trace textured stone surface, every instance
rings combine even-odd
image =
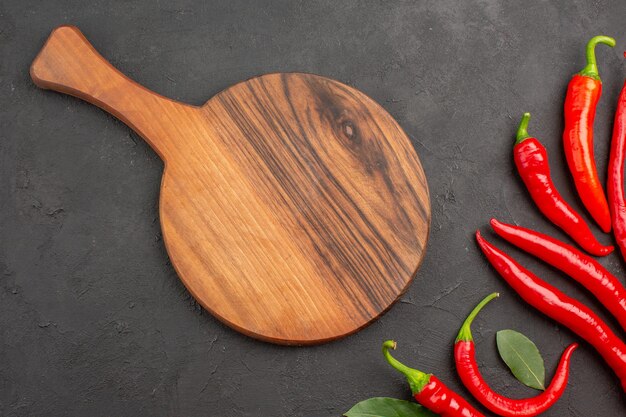
[[[371,396],[410,397],[404,381],[381,359],[379,345],[391,336],[399,341],[398,357],[436,375],[463,393],[453,367],[451,346],[462,318],[488,291],[501,291],[502,297],[483,312],[474,326],[481,368],[493,386],[503,393],[521,397],[535,394],[512,378],[496,354],[495,330],[514,327],[535,341],[544,356],[550,378],[563,348],[576,337],[526,306],[490,269],[472,241],[475,228],[486,229],[490,215],[566,238],[539,215],[516,176],[510,154],[513,133],[522,111],[532,111],[531,131],[547,144],[557,185],[572,204],[581,211],[561,153],[562,103],[568,77],[583,67],[583,46],[590,36],[602,33],[618,38],[618,48],[599,47],[598,54],[605,90],[596,121],[596,151],[602,179],[605,175],[614,104],[625,74],[622,53],[626,40],[626,8],[621,1],[570,2],[416,1],[125,1],[4,1],[0,3],[0,394],[0,416],[338,416],[356,402]],[[355,86],[382,104],[411,135],[429,179],[434,214],[429,247],[420,274],[404,298],[376,323],[346,340],[311,348],[286,348],[254,341],[227,328],[199,308],[176,277],[162,244],[157,216],[157,200],[162,164],[154,152],[124,125],[94,107],[67,96],[39,90],[30,81],[27,68],[52,28],[63,23],[77,24],[99,51],[122,71],[156,92],[198,105],[223,88],[248,77],[274,71],[305,71],[331,77]],[[617,380],[590,347],[584,345],[574,354],[571,383],[563,398],[546,416],[618,415],[626,405]],[[530,268],[604,314],[598,303],[551,268],[513,251]],[[601,262],[624,277],[624,263],[613,254]]]

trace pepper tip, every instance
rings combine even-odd
[[[614,247],[613,245],[609,245],[607,246],[603,246],[599,254],[599,256],[606,256],[610,254],[614,251]]]

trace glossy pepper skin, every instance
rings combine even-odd
[[[515,145],[513,149],[514,159],[518,172],[537,207],[550,221],[564,231],[586,251],[597,256],[606,256],[614,250],[613,246],[604,246],[598,242],[583,219],[563,198],[556,188],[551,177],[546,148],[535,138],[528,135],[527,128],[531,113],[525,113],[519,125]]]
[[[410,386],[413,395],[416,401],[428,409],[438,414],[442,417],[484,417],[484,415],[471,406],[466,400],[443,384],[440,380],[433,375],[424,373],[415,369],[410,368],[400,362],[391,356],[389,349],[396,349],[396,342],[389,340],[383,343],[382,352],[389,364],[397,370],[405,375]]]
[[[598,176],[594,158],[593,139],[593,125],[597,104],[601,94],[602,84],[598,72],[595,55],[595,47],[599,42],[612,47],[616,44],[614,39],[606,36],[596,36],[589,41],[586,48],[587,64],[583,70],[571,78],[568,87],[564,107],[565,124],[563,138],[565,155],[579,195],[585,207],[603,231],[608,233],[611,229],[611,220],[607,201]]]
[[[615,239],[623,257],[626,261],[626,198],[624,192],[624,165],[626,153],[626,82],[620,94],[615,115],[613,133],[610,151],[607,186],[607,191],[611,216]]]
[[[528,416],[535,416],[541,414],[557,402],[565,390],[569,376],[569,366],[572,353],[579,346],[575,343],[567,347],[561,358],[554,376],[549,386],[540,394],[532,398],[518,399],[512,399],[501,395],[492,390],[482,376],[477,365],[475,354],[475,346],[471,332],[471,325],[474,319],[484,306],[500,294],[494,293],[488,296],[477,305],[467,318],[459,331],[455,344],[454,355],[457,372],[464,385],[476,399],[492,412],[505,417]]]
[[[566,295],[556,288],[545,282],[518,263],[512,258],[485,240],[477,230],[476,239],[481,249],[490,263],[507,282],[522,298],[527,303],[554,320],[568,328],[584,340],[591,344],[618,376],[622,385],[622,389],[626,392],[626,346],[596,314],[583,304]]]
[[[581,252],[575,248],[549,236],[526,228],[502,223],[495,219],[491,219],[491,226],[496,233],[507,241],[565,273],[582,285],[596,297],[619,322],[626,331],[626,289],[618,279],[594,259]]]

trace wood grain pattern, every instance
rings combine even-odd
[[[357,331],[384,312],[406,290],[422,260],[427,240],[430,218],[428,190],[421,164],[405,133],[385,110],[359,91],[335,81],[314,75],[292,73],[263,75],[232,86],[198,107],[182,104],[154,93],[126,78],[98,54],[76,27],[57,27],[31,66],[31,76],[38,86],[70,94],[97,105],[125,122],[148,142],[165,162],[160,198],[160,218],[166,248],[177,273],[194,297],[210,312],[230,326],[252,337],[281,344],[311,344],[332,340]]]

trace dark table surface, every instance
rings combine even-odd
[[[498,392],[526,397],[536,392],[517,383],[496,354],[495,331],[506,328],[519,330],[538,343],[550,378],[563,348],[577,337],[527,306],[505,285],[480,254],[472,238],[476,227],[486,231],[491,215],[567,239],[537,212],[515,173],[511,156],[512,136],[523,110],[533,112],[531,131],[546,143],[556,183],[569,202],[582,211],[561,153],[562,103],[569,76],[583,67],[585,42],[596,33],[616,36],[619,47],[597,49],[605,89],[596,120],[596,153],[602,179],[605,173],[615,100],[626,74],[622,53],[626,45],[626,4],[621,0],[585,2],[413,1],[72,1],[48,0],[44,2],[5,0],[0,5],[0,416],[339,416],[357,402],[372,396],[410,397],[406,383],[381,358],[380,343],[391,336],[399,341],[398,357],[438,376],[465,395],[454,369],[450,348],[463,317],[487,292],[500,291],[502,296],[481,314],[474,326],[481,369]],[[66,23],[78,25],[95,47],[124,73],[161,94],[197,105],[233,83],[259,74],[278,71],[300,71],[321,74],[357,87],[382,104],[400,123],[412,139],[429,179],[433,219],[426,259],[409,291],[385,316],[356,335],[326,345],[304,348],[282,347],[255,341],[225,327],[194,302],[169,263],[159,229],[157,202],[162,165],[156,154],[126,126],[93,106],[67,96],[37,89],[30,80],[27,68],[53,27]],[[613,416],[625,413],[626,405],[616,377],[587,344],[574,355],[570,384],[561,401],[546,416]],[[525,265],[606,316],[600,305],[557,272],[515,251]],[[616,253],[600,261],[624,278],[624,264]]]

